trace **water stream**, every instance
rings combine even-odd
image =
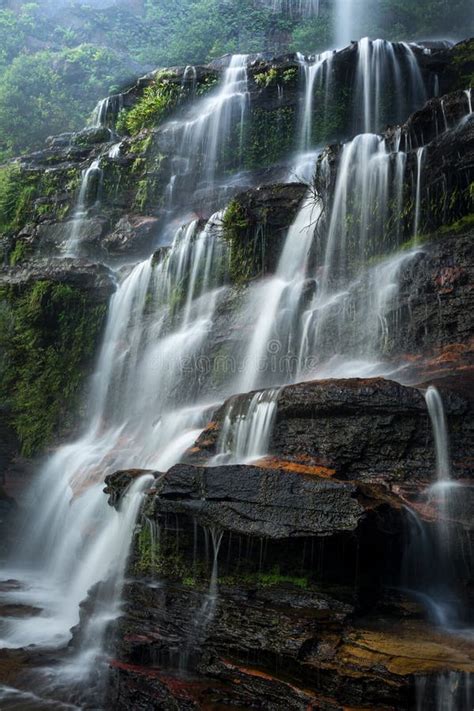
[[[100,159],[95,159],[88,168],[83,171],[79,191],[71,225],[69,237],[65,245],[65,256],[70,257],[74,257],[78,256],[87,226],[86,219],[87,219],[89,207],[94,204],[97,205],[99,200],[102,175],[102,171],[100,167]]]

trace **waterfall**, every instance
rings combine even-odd
[[[426,392],[425,397],[432,425],[435,444],[436,460],[436,470],[438,482],[451,481],[451,470],[449,450],[449,438],[446,417],[442,399],[438,390],[431,385]]]
[[[468,673],[452,672],[448,672],[438,675],[435,679],[428,677],[417,677],[416,682],[416,711],[424,711],[431,708],[435,711],[472,711],[474,701],[472,693],[472,674]]]
[[[147,467],[166,470],[175,463],[196,439],[208,419],[214,403],[199,402],[195,372],[187,375],[185,358],[198,353],[211,328],[213,315],[225,278],[225,246],[216,231],[217,215],[205,225],[195,222],[178,230],[172,245],[156,265],[151,258],[137,265],[112,297],[103,343],[91,389],[89,404],[89,427],[77,441],[62,447],[47,461],[32,490],[27,511],[23,546],[14,558],[24,566],[13,575],[25,584],[25,599],[43,609],[43,614],[31,620],[15,620],[15,625],[4,634],[3,646],[19,647],[32,642],[44,646],[66,644],[79,615],[79,605],[92,585],[107,578],[117,581],[107,588],[108,612],[115,610],[132,530],[139,506],[138,494],[151,482],[147,477],[130,490],[125,509],[118,514],[107,503],[102,483],[107,474],[123,468]],[[98,619],[83,631],[84,656],[72,663],[73,672],[99,654],[102,635]]]
[[[118,142],[111,147],[108,152],[108,157],[112,160],[113,160],[119,157],[122,147],[122,142]]]
[[[194,443],[214,411],[230,394],[251,393],[233,398],[228,403],[213,464],[253,461],[268,453],[281,385],[303,378],[385,373],[381,359],[391,335],[387,315],[396,304],[399,276],[414,252],[393,253],[400,244],[406,154],[392,148],[376,134],[361,134],[342,148],[333,191],[325,203],[315,189],[309,189],[285,238],[275,275],[251,283],[231,302],[228,272],[230,247],[222,235],[222,211],[206,221],[196,218],[178,227],[170,244],[128,270],[111,299],[106,326],[87,402],[88,425],[76,440],[61,447],[46,460],[31,491],[21,549],[15,557],[23,567],[10,575],[24,584],[21,598],[44,612],[32,620],[18,620],[5,633],[4,646],[17,647],[33,643],[50,648],[68,644],[71,628],[79,622],[79,606],[94,585],[96,602],[78,637],[79,652],[61,673],[71,678],[82,677],[105,655],[105,636],[110,617],[116,617],[130,543],[144,493],[154,481],[149,475],[138,479],[127,491],[120,512],[109,507],[102,490],[105,476],[121,469],[169,470]],[[159,136],[174,146],[173,173],[164,197],[171,211],[184,185],[193,193],[202,186],[216,188],[218,177],[240,163],[249,100],[246,55],[231,57],[220,87],[194,102],[186,116],[163,125]],[[422,94],[411,47],[364,40],[359,44],[358,99],[363,107],[364,127],[380,123],[379,100],[394,79],[397,93],[404,79],[398,58],[409,72],[414,102]],[[311,146],[317,90],[327,94],[333,53],[328,51],[311,62],[300,58],[306,82],[298,135],[299,147],[306,152]],[[229,341],[234,363],[242,356],[243,367],[226,374],[225,382],[216,386],[198,366],[213,359],[224,338],[218,328],[231,304],[234,310]],[[102,175],[98,159],[83,173],[67,253],[77,254],[94,187]],[[204,629],[216,611],[220,533],[211,531],[214,554],[209,589],[196,620]],[[318,161],[318,183],[329,190],[329,162],[326,155]],[[96,126],[107,126],[113,107],[106,101],[96,109]],[[297,159],[306,177],[313,174],[317,155]],[[195,83],[196,68],[187,67],[183,81]],[[121,154],[119,142],[108,151],[113,160]],[[230,146],[236,155],[230,166],[225,154]],[[418,167],[420,186],[423,162]]]
[[[123,94],[117,94],[105,98],[98,102],[93,112],[90,120],[92,128],[112,128],[116,118],[123,107]]]
[[[77,257],[83,235],[84,222],[87,217],[88,211],[88,207],[93,197],[97,204],[100,189],[100,185],[102,178],[102,171],[100,167],[100,159],[96,159],[91,164],[82,174],[81,182],[70,231],[70,235],[65,245],[65,252],[68,257]]]
[[[468,101],[468,111],[469,115],[473,113],[472,91],[472,89],[471,88],[466,90],[465,89],[465,93]]]
[[[272,368],[271,356],[291,355],[296,347],[294,328],[298,328],[298,309],[307,281],[307,262],[317,220],[321,213],[321,206],[314,202],[312,194],[308,194],[304,200],[296,218],[288,233],[275,277],[266,280],[254,293],[248,306],[248,313],[258,313],[253,334],[247,346],[244,360],[245,364],[238,389],[242,392],[253,390],[260,383],[271,385],[280,383],[292,378],[291,369],[294,363],[287,361],[288,370],[281,369],[281,360],[276,361]],[[266,305],[265,309],[258,308],[261,303]]]
[[[401,122],[410,113],[421,107],[428,98],[419,66],[413,50],[408,43],[393,43],[379,39],[372,41],[367,37],[358,41],[358,59],[355,90],[355,129],[367,133],[381,130],[384,121]],[[381,113],[385,103],[385,113]]]
[[[416,156],[417,160],[416,187],[414,221],[414,237],[416,238],[419,233],[421,213],[421,205],[422,199],[421,195],[422,189],[422,184],[423,168],[426,155],[426,147],[417,148]]]
[[[312,61],[306,60],[303,55],[297,55],[304,72],[304,96],[303,111],[301,112],[299,145],[300,151],[304,152],[309,150],[312,144],[312,134],[314,107],[315,90],[321,90],[325,96],[324,111],[327,112],[327,104],[330,88],[330,81],[332,60],[334,56],[334,51],[329,51],[316,55]]]
[[[244,463],[254,461],[268,454],[268,448],[277,410],[277,403],[280,392],[277,388],[258,392],[250,396],[239,396],[230,400],[224,413],[222,427],[217,445],[217,456],[213,459],[212,464]]]
[[[237,145],[232,141],[232,149],[238,165],[241,157],[244,137],[244,122],[249,102],[247,68],[248,55],[233,55],[225,72],[221,86],[207,98],[195,104],[189,118],[169,122],[164,131],[175,150],[174,164],[178,172],[172,177],[173,183],[178,178],[195,177],[196,170],[203,182],[208,185],[213,183],[215,176],[220,173],[225,166],[225,158],[222,153],[227,143],[237,138]]]
[[[354,0],[334,0],[334,13],[333,17],[335,29],[335,43],[336,47],[341,48],[349,45],[351,41],[358,38],[354,36],[356,32],[354,25],[355,17],[354,4]]]

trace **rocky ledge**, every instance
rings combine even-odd
[[[270,449],[273,456],[250,465],[202,466],[214,454],[226,405],[220,410],[188,456],[193,463],[179,464],[166,473],[155,473],[155,483],[148,494],[130,559],[123,614],[118,626],[109,693],[109,707],[152,709],[246,708],[338,711],[349,708],[375,708],[385,711],[415,708],[420,684],[427,690],[437,674],[450,672],[461,695],[466,675],[474,672],[474,648],[471,642],[441,632],[426,622],[418,596],[409,593],[412,566],[421,567],[416,547],[420,535],[437,540],[438,501],[425,491],[435,468],[431,428],[422,391],[380,379],[309,382],[284,388],[280,393]],[[470,404],[457,393],[442,392],[453,439],[453,451],[459,477],[469,475],[465,451],[473,439],[466,425]],[[472,505],[470,488],[463,484],[457,510],[451,509],[449,524],[468,543]],[[107,492],[115,506],[130,483],[144,471],[119,472],[107,478]],[[464,562],[453,555],[453,587],[467,604],[473,591],[458,582],[466,579]],[[417,538],[412,539],[412,516],[417,516]],[[432,709],[426,693],[423,708]]]
[[[431,425],[423,392],[417,389],[379,378],[371,379],[329,380],[309,382],[288,386],[282,389],[278,398],[275,423],[269,446],[274,461],[296,471],[346,480],[378,481],[403,483],[429,480],[435,468],[434,445]],[[445,388],[442,393],[452,435],[452,443],[456,474],[463,479],[470,470],[469,444],[473,438],[468,415],[472,406],[470,401]],[[188,462],[202,463],[217,453],[217,445],[224,417],[229,408],[227,402],[216,414],[214,419],[204,431],[188,455]],[[251,395],[238,395],[231,402],[240,401],[242,408],[250,401]]]

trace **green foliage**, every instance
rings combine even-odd
[[[0,232],[2,232],[18,229],[23,225],[37,191],[36,182],[34,178],[22,172],[19,165],[16,162],[0,168]]]
[[[258,73],[253,77],[258,86],[265,88],[277,82],[279,76],[279,72],[275,67],[271,67],[267,72]]]
[[[448,225],[443,226],[440,231],[443,233],[460,233],[474,228],[474,213],[472,213],[462,217],[462,218]]]
[[[105,307],[91,304],[84,294],[68,285],[46,281],[38,281],[24,290],[14,287],[3,288],[0,293],[1,301],[0,318],[1,396],[11,412],[11,423],[19,437],[24,455],[30,456],[43,449],[52,438],[60,425],[64,428],[70,423],[68,419],[76,404],[87,366],[94,352],[97,338],[105,313]]]
[[[121,112],[117,125],[117,130],[135,136],[145,128],[150,128],[158,125],[176,107],[183,95],[183,90],[181,86],[170,78],[168,74],[162,73],[150,86],[146,87],[141,98],[130,110]]]
[[[196,93],[198,97],[204,95],[216,87],[218,83],[218,74],[214,75],[206,75],[198,84],[196,88]]]
[[[137,574],[151,575],[157,575],[177,579],[184,579],[189,571],[189,567],[184,560],[177,548],[177,540],[170,536],[161,535],[157,540],[152,537],[151,531],[149,525],[143,525],[139,532],[136,546],[137,554],[135,565],[135,570]]]
[[[259,108],[252,108],[248,128],[249,134],[245,143],[243,162],[245,167],[252,169],[275,164],[293,151],[295,147],[295,131],[297,123],[296,112],[294,106],[283,106],[270,110]]]
[[[454,51],[454,65],[458,73],[458,81],[457,88],[464,89],[474,86],[474,39],[471,39],[457,45]]]
[[[237,576],[233,575],[220,578],[219,584],[226,586],[242,585],[263,588],[284,585],[291,585],[303,589],[307,589],[310,584],[307,577],[297,576],[282,574],[279,566],[274,566],[269,572],[247,573],[243,573]]]
[[[25,242],[18,240],[15,244],[14,248],[9,256],[9,262],[11,266],[15,266],[26,258],[28,252],[28,248]]]
[[[40,145],[49,135],[79,128],[84,125],[99,97],[108,94],[112,85],[120,75],[125,78],[128,73],[123,61],[111,50],[98,48],[91,45],[81,45],[75,48],[57,52],[43,50],[34,54],[19,54],[4,71],[0,78],[0,158],[15,155]]]

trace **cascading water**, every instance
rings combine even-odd
[[[117,94],[105,98],[99,101],[93,112],[91,119],[91,127],[96,129],[103,128],[111,128],[114,124],[116,118],[123,107],[123,94]]]
[[[451,480],[451,469],[449,451],[449,437],[445,411],[440,393],[435,387],[431,386],[427,389],[425,397],[432,424],[435,443],[436,459],[436,470],[438,482],[447,482]]]
[[[66,256],[71,257],[77,256],[80,249],[81,242],[83,238],[84,225],[88,214],[88,209],[90,204],[98,201],[102,176],[102,171],[100,167],[100,159],[95,159],[88,168],[83,171],[79,192],[71,226],[70,235],[66,243],[65,248]]]
[[[225,245],[214,233],[219,216],[215,216],[205,227],[196,222],[178,230],[173,244],[157,265],[152,265],[152,258],[138,265],[124,281],[112,299],[104,340],[91,390],[89,427],[79,440],[61,448],[46,464],[32,492],[22,550],[14,557],[26,566],[13,574],[25,586],[23,601],[41,608],[44,612],[33,620],[14,620],[14,625],[3,631],[4,645],[19,647],[33,642],[45,647],[64,645],[79,617],[79,605],[92,585],[107,578],[107,604],[99,600],[99,610],[82,631],[81,654],[58,672],[63,684],[79,676],[100,656],[105,629],[110,618],[116,616],[117,597],[139,503],[137,496],[151,480],[144,477],[126,498],[123,511],[118,513],[108,506],[101,483],[106,475],[120,468],[143,466],[167,470],[195,440],[208,418],[212,403],[199,403],[196,385],[196,373],[185,374],[185,358],[198,353],[211,327],[213,315],[225,277]],[[104,604],[108,614],[103,617]]]
[[[373,132],[381,130],[386,122],[396,123],[403,121],[406,116],[421,107],[427,99],[427,95],[420,69],[413,48],[406,43],[393,43],[379,39],[373,41],[366,37],[358,41],[358,61],[355,91],[354,122],[356,131]]]
[[[196,172],[205,185],[211,185],[215,177],[226,166],[223,150],[230,141],[232,143],[233,161],[234,166],[239,164],[241,155],[244,135],[244,121],[249,101],[248,88],[247,65],[248,59],[246,55],[233,55],[225,72],[222,84],[212,95],[195,105],[189,118],[170,122],[164,130],[164,134],[174,148],[174,158],[173,163],[177,171],[171,180],[186,184],[186,179],[196,177]]]
[[[230,401],[224,415],[222,428],[217,446],[217,454],[212,461],[212,465],[226,463],[243,463],[253,461],[268,454],[268,447],[276,414],[279,389],[270,389],[256,393],[250,397],[238,397]]]
[[[450,511],[449,501],[459,490],[459,485],[451,480],[451,466],[449,454],[449,440],[446,416],[441,396],[437,389],[430,386],[425,395],[433,431],[436,459],[436,480],[424,494],[437,511],[438,515],[435,527],[426,525],[413,510],[407,508],[408,540],[403,577],[409,586],[413,585],[409,591],[423,605],[430,620],[444,632],[465,639],[472,638],[472,630],[465,628],[463,621],[466,615],[456,584],[456,559],[459,555],[451,535],[451,524],[448,519]],[[454,711],[468,711],[472,708],[471,699],[472,680],[469,674],[450,672],[435,677],[418,677],[416,684],[417,709],[433,708]]]
[[[324,103],[323,110],[325,114],[327,107],[330,89],[331,61],[334,56],[334,52],[328,51],[314,57],[310,60],[306,59],[303,55],[297,55],[302,66],[304,74],[304,102],[300,122],[300,132],[299,147],[301,152],[306,152],[312,147],[312,130],[314,119],[314,106],[315,92],[318,91],[324,96]]]
[[[420,228],[421,210],[422,186],[423,167],[426,154],[426,147],[420,147],[417,151],[417,164],[416,185],[415,206],[414,229],[414,238],[418,236]]]
[[[423,493],[438,513],[434,529],[423,522],[413,509],[406,510],[408,540],[403,575],[409,591],[421,604],[432,623],[445,633],[464,639],[472,639],[472,629],[466,628],[466,615],[457,581],[456,569],[460,564],[465,566],[465,561],[459,562],[459,541],[453,538],[450,510],[463,486],[452,481],[447,420],[442,398],[438,390],[431,385],[424,394],[432,426],[435,449],[436,469],[436,481]],[[416,709],[434,708],[444,711],[472,711],[472,679],[470,673],[446,672],[433,677],[419,676],[416,681]]]

